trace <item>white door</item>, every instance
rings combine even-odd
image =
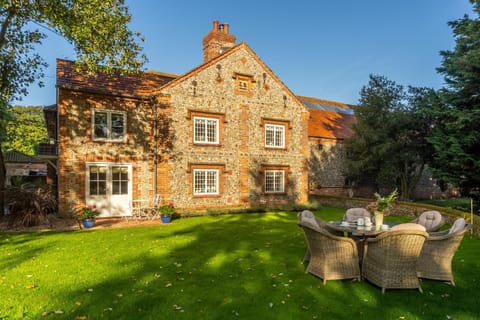
[[[100,212],[102,217],[121,216],[130,215],[130,207],[132,184],[131,186],[132,169],[131,164],[107,163],[87,163],[86,170],[86,202],[87,206],[95,206]]]

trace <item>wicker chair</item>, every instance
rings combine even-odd
[[[418,257],[426,238],[428,238],[428,233],[423,230],[404,230],[400,229],[385,232],[374,238],[370,238],[366,239],[365,244],[362,268],[362,276],[372,283],[382,288],[382,293],[384,293],[385,289],[418,288],[420,292],[423,292],[418,279],[416,266]]]
[[[440,227],[444,225],[445,221],[444,217],[443,217],[439,211],[431,210],[430,211],[426,211],[421,214],[420,215],[417,219],[416,219],[411,222],[417,223],[423,225],[426,229],[427,232],[434,232],[440,229]]]
[[[350,208],[346,210],[346,211],[343,218],[344,221],[353,222],[357,222],[358,218],[364,218],[366,217],[371,218],[371,215],[369,211],[364,208]]]
[[[452,260],[465,234],[473,226],[470,224],[466,224],[464,218],[459,218],[454,223],[451,229],[440,232],[432,233],[423,246],[417,265],[417,271],[418,277],[449,282],[454,286],[455,286],[452,268]]]
[[[325,228],[321,226],[315,226],[303,220],[297,224],[303,229],[307,243],[308,249],[310,257],[306,272],[310,273],[323,279],[324,286],[327,280],[349,279],[352,278],[361,279],[361,275],[360,271],[358,253],[355,241],[349,238],[336,236],[332,234]]]

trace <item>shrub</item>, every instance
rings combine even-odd
[[[22,226],[27,227],[36,226],[47,220],[47,215],[56,213],[57,202],[52,191],[47,188],[37,187],[30,184],[21,184],[23,185],[8,187],[5,191],[5,195],[6,205],[11,219],[11,223],[16,226]]]

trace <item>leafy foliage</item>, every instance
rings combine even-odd
[[[10,108],[11,112],[11,119],[6,128],[6,132],[7,132],[3,147],[4,151],[16,150],[26,154],[35,155],[35,147],[40,143],[46,141],[48,136],[43,115],[42,107],[36,107],[32,106],[28,107],[15,106]]]
[[[369,83],[361,89],[359,103],[355,111],[357,122],[353,127],[353,136],[345,142],[347,152],[346,167],[346,175],[353,181],[373,184],[377,189],[383,187],[392,189],[395,185],[400,185],[401,194],[404,198],[408,198],[423,172],[425,166],[429,161],[431,148],[426,139],[431,129],[431,120],[423,110],[429,108],[436,100],[435,93],[432,89],[409,87],[408,90],[383,76],[371,75]]]
[[[11,223],[14,225],[26,226],[25,227],[38,225],[46,219],[48,214],[53,214],[56,209],[56,200],[54,195],[49,189],[34,186],[30,184],[23,184],[19,186],[13,186],[6,189],[6,201],[11,217]]]
[[[460,19],[448,23],[452,29],[456,43],[454,50],[440,52],[443,58],[442,66],[438,68],[439,72],[444,75],[447,86],[442,92],[442,96],[444,103],[431,110],[431,114],[437,119],[434,134],[429,140],[433,145],[435,150],[433,169],[435,174],[447,182],[466,187],[467,191],[471,187],[480,185],[480,136],[478,132],[480,120],[480,22],[479,18],[480,10],[480,1],[471,0],[476,17],[472,18],[466,15]]]
[[[172,216],[175,212],[176,211],[174,206],[173,203],[166,203],[168,204],[163,204],[158,207],[157,209],[159,213],[163,216]]]
[[[100,213],[96,208],[96,207],[94,204],[93,206],[89,206],[81,208],[78,212],[77,217],[80,219],[92,219],[99,215]]]

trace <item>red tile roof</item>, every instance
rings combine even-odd
[[[113,94],[136,96],[149,96],[155,90],[179,76],[176,75],[149,71],[136,74],[129,74],[123,75],[117,74],[111,76],[101,73],[95,76],[89,76],[82,72],[75,71],[74,66],[74,62],[57,58],[57,86],[60,88],[65,88],[77,90],[83,90]]]
[[[307,97],[298,96],[299,100],[307,107],[310,113],[310,117],[308,125],[308,137],[315,137],[333,139],[343,139],[351,137],[353,133],[351,129],[352,124],[356,123],[356,119],[353,113],[353,106],[338,102],[331,101]],[[311,107],[316,105],[320,108]]]

